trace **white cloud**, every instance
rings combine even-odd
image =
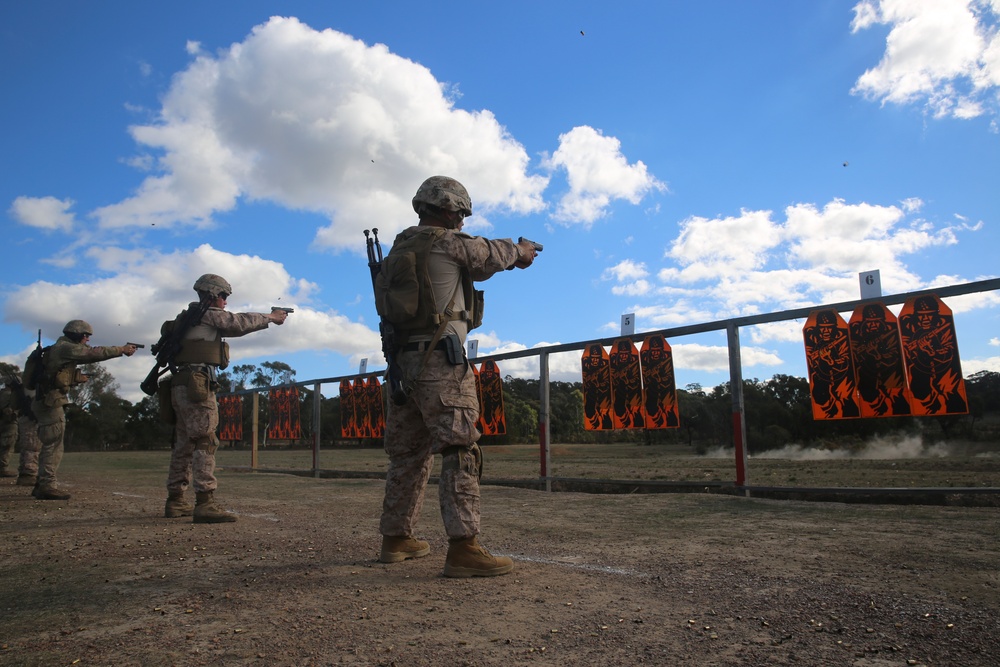
[[[61,200],[51,196],[43,197],[32,197],[20,196],[15,199],[9,210],[9,214],[18,222],[25,225],[45,230],[54,230],[66,232],[71,232],[75,224],[75,216],[70,211],[75,202],[70,199]]]
[[[970,118],[998,110],[996,87],[1000,85],[1000,35],[997,30],[1000,17],[1000,3],[988,0],[864,0],[855,6],[852,31],[857,32],[878,24],[890,25],[885,51],[879,64],[859,77],[852,92],[878,101],[902,104],[921,102],[936,117]]]
[[[664,190],[666,186],[649,173],[645,164],[640,161],[630,164],[622,153],[620,141],[588,126],[579,126],[559,136],[560,146],[545,163],[550,169],[565,169],[570,190],[562,197],[553,218],[564,223],[581,223],[588,225],[605,216],[608,206],[615,200],[625,200],[637,205],[651,190]]]
[[[690,344],[678,343],[672,345],[674,363],[675,369],[693,370],[708,372],[728,371],[729,367],[728,346],[708,346],[700,344]],[[755,366],[767,366],[771,367],[780,366],[784,361],[774,352],[751,346],[741,345],[741,364],[744,369]]]
[[[331,223],[318,231],[314,243],[321,248],[356,247],[356,237],[366,222],[376,218],[388,238],[414,218],[409,200],[419,184],[429,175],[446,174],[460,179],[472,193],[476,213],[500,210],[527,213],[545,208],[541,195],[549,179],[527,173],[529,156],[489,111],[459,110],[427,68],[390,52],[384,45],[368,45],[336,30],[317,31],[293,18],[276,17],[256,27],[245,40],[210,56],[197,44],[188,45],[194,60],[188,68],[174,77],[156,124],[132,126],[134,140],[156,155],[156,173],[148,176],[131,198],[95,211],[103,227],[158,224],[210,225],[214,213],[233,209],[241,198],[269,200],[290,208],[321,212]]]
[[[920,210],[920,200],[907,200],[901,207],[866,204],[848,204],[836,198],[821,207],[814,204],[796,204],[786,208],[784,221],[774,219],[771,211],[741,211],[739,216],[710,219],[694,216],[679,222],[680,232],[667,248],[667,264],[654,272],[660,285],[649,289],[661,296],[660,303],[635,312],[638,320],[661,328],[855,299],[859,296],[858,273],[876,268],[881,271],[884,291],[892,294],[960,281],[954,276],[938,276],[926,281],[911,271],[905,263],[906,256],[958,242],[956,233],[978,230],[960,221],[957,226],[937,227],[915,215]],[[624,260],[605,270],[603,277],[616,283],[610,289],[616,295],[638,294],[638,284],[652,269],[634,260]],[[969,309],[995,306],[992,292],[956,300],[956,308]],[[788,340],[791,332],[770,327],[755,332],[755,341]]]
[[[94,327],[93,345],[121,345],[128,341],[147,343],[147,349],[128,359],[116,361],[112,372],[121,384],[121,395],[134,402],[142,398],[137,386],[154,364],[148,346],[159,338],[159,327],[197,297],[193,289],[194,278],[205,273],[220,273],[235,289],[227,307],[234,312],[267,312],[272,304],[296,307],[286,324],[231,341],[232,363],[255,357],[288,355],[302,350],[324,350],[352,357],[381,357],[379,333],[334,311],[311,308],[311,295],[317,288],[314,284],[293,278],[281,264],[255,256],[227,254],[205,244],[192,251],[166,254],[129,252],[116,248],[90,248],[86,253],[104,272],[113,272],[115,276],[71,285],[39,281],[13,289],[3,312],[7,320],[31,323],[41,328],[46,341],[56,339],[69,319],[84,319]]]

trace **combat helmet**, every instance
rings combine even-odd
[[[229,282],[222,277],[216,274],[204,274],[197,279],[194,284],[193,289],[200,294],[205,293],[213,297],[218,297],[224,294],[228,298],[232,293],[232,288]]]
[[[421,214],[424,210],[425,204],[446,210],[461,213],[465,216],[470,216],[472,212],[472,204],[471,199],[465,187],[455,179],[443,176],[432,176],[421,184],[412,200],[412,205],[415,212]]]
[[[93,335],[93,329],[91,325],[83,320],[77,319],[69,321],[64,327],[62,332],[65,334],[76,334],[83,335],[81,334]]]

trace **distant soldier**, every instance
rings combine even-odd
[[[15,403],[19,406],[18,427],[18,436],[19,462],[18,475],[16,483],[19,486],[33,486],[37,483],[39,457],[41,448],[41,442],[38,436],[38,425],[31,407],[36,392],[24,387],[22,378],[18,377],[16,382],[13,386]]]
[[[217,430],[219,423],[217,370],[229,366],[229,347],[222,337],[237,337],[265,329],[272,323],[279,325],[285,323],[288,310],[276,309],[269,313],[232,313],[225,310],[232,288],[228,281],[216,274],[204,274],[193,284],[200,301],[192,303],[174,319],[163,324],[160,334],[169,335],[176,327],[189,326],[182,334],[180,350],[171,361],[170,399],[175,417],[175,434],[167,483],[166,518],[193,516],[193,523],[215,523],[236,521],[236,516],[218,507],[213,499],[218,482],[215,476],[215,453],[219,444]],[[193,508],[184,498],[185,490],[193,484],[197,502]]]
[[[92,347],[88,344],[93,332],[91,325],[82,320],[70,320],[63,329],[63,335],[52,346],[45,348],[42,359],[42,367],[32,407],[38,426],[38,436],[41,442],[38,466],[38,478],[32,494],[39,500],[68,500],[70,495],[58,489],[56,474],[63,455],[65,428],[65,406],[69,403],[68,392],[73,387],[84,383],[89,379],[76,367],[113,358],[133,355],[137,349],[134,344],[128,343],[122,346]]]
[[[5,374],[3,378],[4,386],[0,391],[0,477],[12,477],[16,474],[8,470],[8,463],[18,438],[18,421],[19,411],[12,385],[14,384],[15,378]]]

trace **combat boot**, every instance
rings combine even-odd
[[[16,485],[21,486],[34,486],[36,482],[36,477],[37,476],[33,475],[22,474],[17,477]]]
[[[449,577],[495,576],[507,574],[513,570],[513,560],[507,557],[494,557],[483,547],[477,542],[477,536],[449,541],[449,547],[443,572],[444,576]]]
[[[56,486],[44,487],[37,485],[31,494],[38,500],[67,500],[71,498],[71,495],[59,490]]]
[[[189,503],[185,501],[183,493],[173,493],[168,495],[168,499],[166,501],[164,514],[165,518],[176,518],[192,516],[194,512],[194,507]]]
[[[381,551],[378,561],[382,563],[394,563],[413,558],[420,558],[428,555],[430,551],[429,544],[425,541],[419,540],[412,537],[397,537],[383,536]]]
[[[193,523],[213,523],[234,522],[238,519],[234,514],[227,512],[214,503],[213,492],[198,492],[196,495],[196,504],[193,511]]]

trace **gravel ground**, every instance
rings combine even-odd
[[[35,501],[10,479],[0,480],[0,665],[611,665],[844,665],[867,667],[898,665],[996,665],[1000,649],[999,515],[995,508],[874,505],[781,501],[702,494],[591,495],[484,486],[482,543],[517,562],[512,575],[489,579],[453,580],[440,576],[446,547],[434,486],[429,489],[419,533],[433,546],[428,558],[390,565],[376,563],[381,481],[316,479],[285,475],[220,472],[220,501],[240,516],[237,523],[207,526],[163,518],[162,471],[75,471],[70,454],[62,470],[71,501]]]

